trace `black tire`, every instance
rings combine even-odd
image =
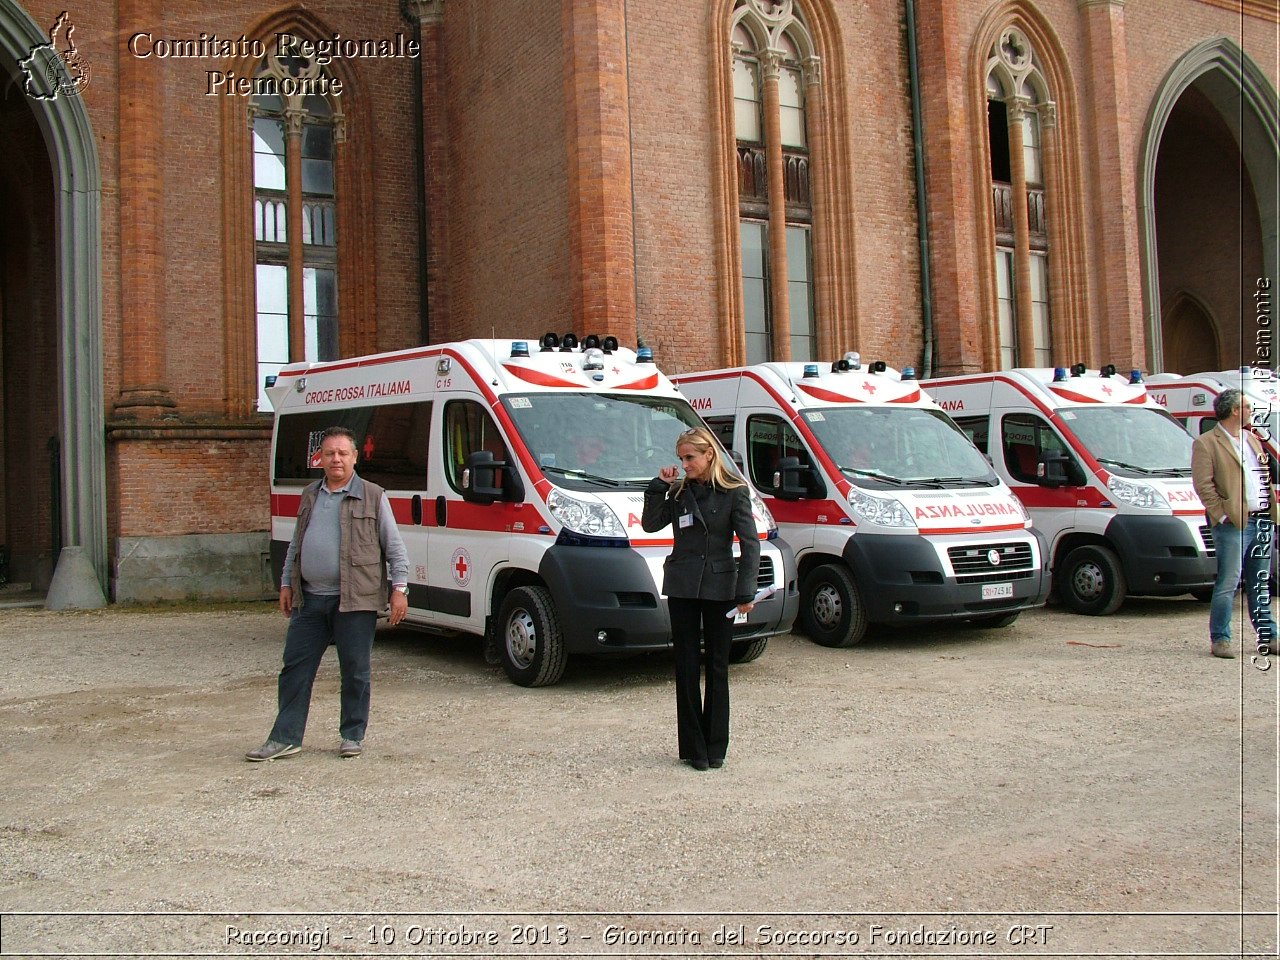
[[[567,662],[567,654],[556,610],[550,592],[543,586],[525,586],[510,591],[504,599],[495,626],[497,644],[503,668],[512,682],[523,687],[537,687],[554,684],[562,678]]]
[[[1209,602],[1212,598],[1214,586],[1201,586],[1193,589],[1189,591],[1192,597],[1197,600],[1203,602]]]
[[[967,620],[967,625],[976,629],[1001,628],[1011,625],[1018,619],[1020,611],[991,614]]]
[[[865,635],[867,626],[866,610],[852,576],[845,567],[833,564],[824,564],[814,568],[805,576],[801,588],[800,618],[803,629],[813,642],[829,647],[850,647],[860,642]]]
[[[1118,558],[1112,550],[1104,546],[1086,545],[1072,550],[1054,573],[1058,594],[1065,607],[1076,613],[1094,616],[1110,615],[1119,608],[1127,593],[1127,584]]]
[[[768,643],[768,637],[734,642],[730,646],[729,662],[735,664],[747,663],[758,659],[764,652]]]

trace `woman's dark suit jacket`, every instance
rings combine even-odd
[[[755,595],[761,547],[746,485],[727,490],[713,486],[700,504],[688,482],[684,483],[679,498],[670,495],[673,487],[656,476],[645,490],[642,529],[653,534],[670,524],[674,533],[674,546],[664,565],[663,593],[668,597],[749,603]],[[732,553],[732,540],[736,533],[740,544],[740,558],[736,563]],[[681,515],[693,515],[692,524],[683,527],[678,523]]]

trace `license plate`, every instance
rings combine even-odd
[[[982,585],[981,596],[982,600],[990,600],[1012,598],[1013,594],[1013,588],[1012,583],[995,583]]]
[[[740,612],[737,612],[734,617],[734,624],[740,624],[748,622],[748,614]]]

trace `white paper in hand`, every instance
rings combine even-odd
[[[771,596],[776,592],[776,587],[771,585],[759,590],[752,599],[752,603],[758,603]],[[726,613],[726,618],[733,619],[738,615],[737,607],[735,606]]]

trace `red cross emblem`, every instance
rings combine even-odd
[[[1113,390],[1109,385],[1105,385],[1101,388],[1103,393],[1109,396],[1112,394]]]
[[[363,455],[366,460],[372,459],[375,451],[375,442],[372,435],[368,435],[362,449]]]
[[[469,555],[465,548],[456,549],[451,558],[451,566],[455,581],[461,586],[465,586],[469,583],[470,575],[470,560]]]
[[[862,389],[870,394],[874,394],[877,388],[872,384],[866,381],[864,381],[862,385]]]

